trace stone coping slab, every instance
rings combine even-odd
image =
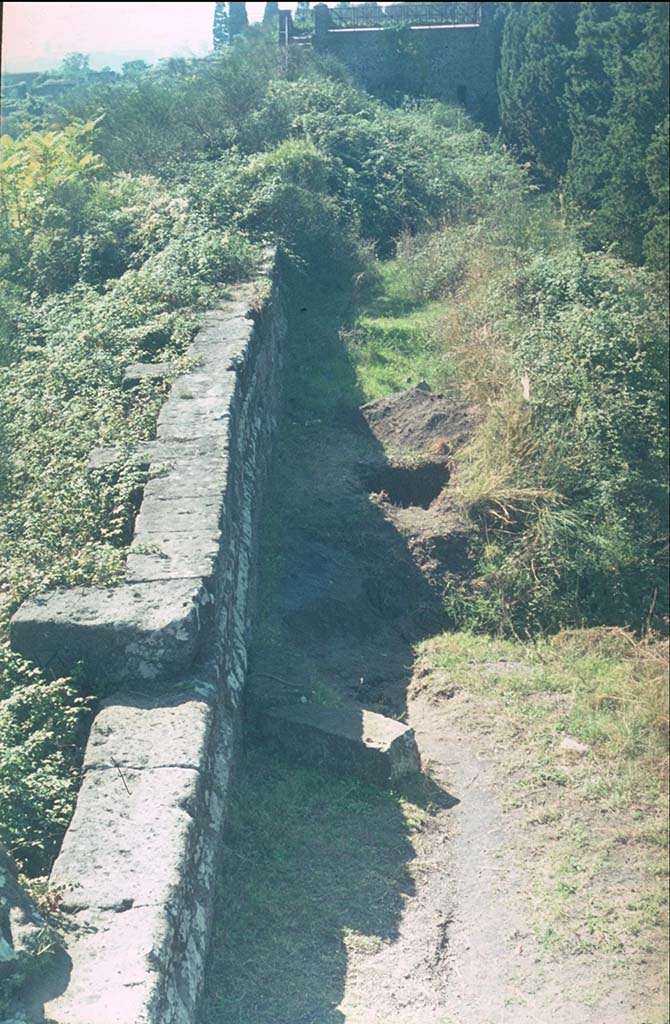
[[[56,590],[24,602],[12,618],[10,633],[13,649],[41,665],[51,676],[70,673],[78,662],[84,664],[88,674],[108,683],[140,682],[173,677],[187,670],[196,657],[203,615],[212,599],[199,579],[174,579],[105,589],[80,587]]]

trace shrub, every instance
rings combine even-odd
[[[461,456],[457,490],[478,531],[478,573],[475,582],[454,599],[455,617],[490,629],[502,623],[511,629],[555,628],[563,624],[588,623],[632,624],[642,630],[651,616],[658,625],[667,611],[664,557],[667,487],[665,444],[668,410],[663,397],[667,366],[664,299],[655,277],[615,259],[569,247],[530,258],[525,266],[510,259],[479,305],[478,340],[498,354],[481,353],[482,366],[491,358],[500,368],[498,384],[489,388],[488,410],[474,440]]]
[[[5,644],[0,644],[0,803],[4,810],[0,823],[0,840],[26,870],[34,874],[45,873],[56,851],[63,831],[69,821],[78,786],[81,733],[90,714],[90,702],[79,695],[76,686],[63,678],[48,683],[39,671],[13,654]]]

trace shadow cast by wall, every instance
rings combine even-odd
[[[400,793],[425,807],[453,806],[455,800],[429,780],[416,778],[394,793],[337,775],[290,765],[257,742],[249,747],[231,818],[218,892],[218,907],[201,1024],[343,1024],[345,1019],[338,1007],[342,1000],[350,949],[373,952],[396,940],[405,902],[416,892],[410,866],[415,854],[399,798]]]
[[[265,510],[256,632],[250,667],[249,696],[255,710],[304,700],[331,705],[360,703],[403,719],[416,642],[436,632],[444,623],[440,602],[413,560],[407,544],[368,493],[361,465],[380,472],[387,463],[384,453],[359,411],[362,401],[353,366],[338,333],[352,313],[345,295],[330,294],[299,296],[289,330],[286,409]],[[201,1024],[343,1024],[345,1019],[338,1007],[344,996],[349,950],[373,951],[397,940],[405,905],[415,891],[411,865],[415,855],[401,797],[432,812],[454,806],[456,800],[425,776],[411,779],[393,792],[368,786],[354,778],[298,766],[252,735],[226,842],[215,933]]]
[[[302,312],[294,317],[289,330],[287,413],[281,431],[262,535],[259,613],[251,664],[251,698],[260,705],[289,702],[297,696],[323,703],[357,700],[402,718],[406,708],[406,690],[411,674],[415,644],[438,631],[445,624],[442,602],[414,561],[405,540],[370,495],[373,484],[391,473],[386,455],[359,409],[365,397],[360,393],[353,364],[339,334],[353,315],[344,295],[332,294],[304,296]]]

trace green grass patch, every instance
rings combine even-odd
[[[435,390],[442,388],[448,380],[449,357],[437,339],[436,328],[441,307],[439,303],[418,301],[412,297],[411,282],[401,262],[396,260],[378,265],[378,276],[360,298],[351,327],[344,329],[342,333],[364,400],[373,400],[413,386],[424,380]]]

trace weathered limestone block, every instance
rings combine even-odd
[[[198,770],[206,763],[217,696],[216,688],[211,682],[199,676],[179,683],[155,697],[130,691],[117,694],[103,702],[92,726],[83,764],[83,771],[127,767],[137,770],[173,767]]]
[[[153,496],[160,499],[173,499],[177,497],[190,498],[196,503],[205,495],[221,496],[225,488],[227,470],[229,459],[227,448],[209,439],[202,439],[197,442],[195,451],[188,445],[183,445],[183,453],[175,452],[176,445],[172,446],[169,455],[152,460],[151,473],[144,489],[144,501]]]
[[[87,588],[60,589],[25,601],[11,619],[10,636],[13,648],[55,675],[69,672],[81,661],[86,673],[109,683],[129,683],[139,685],[158,678],[171,678],[188,670],[196,657],[203,615],[207,614],[210,596],[200,582],[188,579],[126,585],[111,589]]]
[[[177,403],[168,401],[163,407],[158,418],[157,434],[160,441],[191,440],[204,437],[220,437],[228,435],[230,422],[229,402],[221,398],[211,397],[209,398],[194,398]]]
[[[151,463],[160,449],[160,445],[154,441],[136,443],[130,452],[125,453],[119,448],[112,446],[99,447],[92,450],[89,455],[88,462],[88,469],[94,471],[112,471],[122,458],[126,457],[135,466],[140,469],[148,470]]]
[[[49,1024],[193,1024],[193,1017],[180,999],[176,987],[170,994],[168,1008],[164,992],[164,978],[173,968],[170,952],[174,923],[161,907],[152,905],[129,908],[124,911],[87,911],[76,914],[71,918],[73,958],[73,971],[66,991],[48,1004],[46,1011]]]
[[[420,758],[412,729],[396,721],[368,710],[357,708],[333,708],[312,704],[277,707],[263,712],[260,719],[261,731],[282,746],[290,756],[300,762],[344,773],[353,773],[367,781],[383,785],[391,780],[420,771]]]
[[[0,996],[9,997],[43,968],[53,950],[55,936],[35,907],[31,899],[19,884],[17,867],[10,855],[0,846]],[[0,997],[0,1015],[3,1008]]]
[[[209,442],[196,440],[191,442],[180,440],[173,441],[165,440],[141,441],[135,443],[129,451],[113,446],[105,446],[92,449],[88,461],[88,470],[111,471],[123,459],[128,459],[133,465],[146,470],[153,466],[153,472],[158,473],[164,472],[165,467],[185,458],[195,459],[206,450],[210,452],[214,446]]]
[[[152,700],[131,695],[107,701],[95,722],[87,750],[84,781],[75,814],[50,880],[62,892],[62,907],[69,915],[68,948],[73,968],[65,991],[45,1006],[47,1019],[54,1024],[192,1024],[200,992],[211,919],[213,884],[230,771],[235,758],[238,723],[220,711],[216,687],[199,678],[174,688],[169,698]]]
[[[130,549],[127,564],[127,580],[134,582],[190,578],[203,581],[207,585],[213,580],[220,551],[220,531],[215,528],[208,530],[196,527],[190,532],[168,530],[152,532],[145,531],[137,532]]]
[[[177,884],[184,849],[188,847],[193,814],[198,802],[199,771],[190,768],[172,767],[139,769],[110,765],[108,769],[97,769],[86,772],[78,797],[76,813],[69,828],[50,880],[62,893],[62,909],[70,912],[88,908],[121,912],[137,904],[153,903],[165,897],[171,885]]]
[[[122,388],[125,390],[131,390],[137,387],[144,382],[151,384],[159,385],[163,383],[167,376],[169,371],[169,365],[166,363],[136,363],[127,367],[122,381]]]
[[[160,498],[154,495],[145,497],[135,523],[135,533],[136,537],[165,532],[180,533],[209,532],[217,535],[223,510],[223,493],[206,495],[195,501],[191,496],[181,496]]]

